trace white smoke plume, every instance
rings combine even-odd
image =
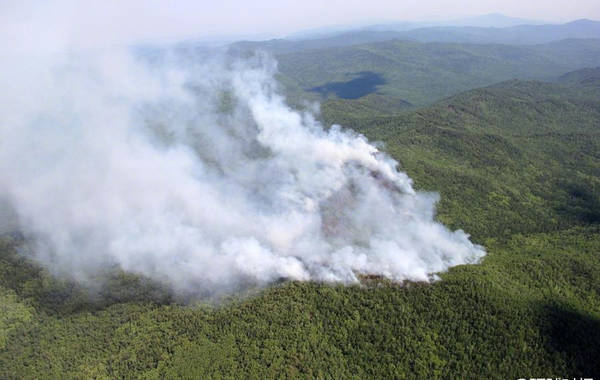
[[[353,283],[359,274],[379,275],[394,280],[428,281],[451,266],[475,262],[485,254],[482,247],[472,244],[464,231],[452,232],[434,220],[437,194],[414,192],[409,176],[397,170],[397,163],[361,136],[334,126],[325,130],[310,113],[300,113],[287,106],[273,78],[276,68],[274,61],[264,57],[234,61],[196,56],[181,58],[182,54],[159,54],[151,59],[121,51],[107,50],[102,53],[83,53],[1,63],[0,124],[0,192],[15,208],[22,231],[35,242],[33,257],[56,273],[89,283],[102,268],[114,267],[147,276],[185,292],[226,291],[250,285],[264,285],[280,279]]]

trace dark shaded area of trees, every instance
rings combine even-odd
[[[382,76],[376,73],[368,71],[364,71],[362,72],[356,73],[357,77],[345,82],[332,82],[316,87],[309,89],[309,91],[316,92],[326,97],[331,93],[342,99],[356,99],[374,92],[378,86],[387,83]]]

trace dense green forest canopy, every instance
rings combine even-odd
[[[442,193],[438,219],[453,228],[462,228],[489,251],[481,264],[455,267],[434,284],[398,284],[371,277],[354,286],[285,282],[248,296],[237,296],[217,304],[200,300],[187,305],[158,285],[128,273],[115,273],[108,285],[91,296],[76,284],[55,278],[18,254],[24,242],[18,233],[3,237],[0,247],[0,378],[270,378],[290,376],[329,378],[514,378],[536,376],[594,376],[600,373],[600,184],[600,100],[596,68],[562,76],[558,83],[512,80],[454,95],[424,108],[412,109],[403,99],[426,101],[447,93],[431,84],[435,94],[392,97],[375,94],[352,100],[331,99],[323,104],[321,117],[327,124],[340,123],[384,144],[384,149],[399,161],[419,189]],[[408,45],[414,52],[414,70],[436,50],[447,58],[457,54],[465,63],[475,57],[488,63],[520,51],[523,61],[559,56],[549,46],[504,51],[484,46],[434,46],[394,41],[378,45],[320,53],[353,65],[364,55],[379,57],[373,62],[392,62]],[[552,75],[568,64],[542,64],[532,71],[544,76]],[[583,41],[591,58],[598,54],[597,45]],[[443,73],[441,60],[428,66]],[[458,79],[473,87],[477,80]]]
[[[550,81],[567,72],[597,65],[600,60],[600,39],[572,39],[537,45],[520,46],[489,44],[423,43],[397,40],[280,54],[276,56],[279,63],[280,80],[292,101],[305,98],[320,100],[325,96],[336,98],[353,98],[356,92],[356,80],[361,78],[361,73],[367,72],[378,75],[380,83],[373,87],[369,81],[365,81],[364,95],[370,92],[401,100],[414,105],[427,105],[460,92],[512,79],[543,80]],[[339,91],[314,91],[314,89],[325,89],[333,87]]]

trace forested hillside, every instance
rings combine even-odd
[[[327,123],[338,123],[350,126],[364,134],[372,140],[383,141],[387,148],[422,189],[440,190],[442,195],[440,219],[455,227],[461,226],[478,237],[496,237],[509,236],[517,232],[544,232],[600,220],[600,163],[598,153],[600,149],[600,99],[587,97],[579,87],[569,87],[540,82],[509,81],[486,88],[459,94],[430,107],[397,116],[373,118],[349,118],[343,108],[338,113],[336,101],[324,103],[322,111]]]
[[[534,376],[593,376],[600,373],[600,183],[600,98],[582,72],[562,77],[561,84],[513,80],[459,94],[418,110],[407,110],[402,100],[377,98],[327,101],[321,108],[325,123],[340,123],[382,143],[420,189],[441,192],[438,219],[453,228],[462,228],[489,251],[481,264],[454,267],[433,284],[393,283],[376,278],[363,278],[361,284],[348,287],[314,283],[285,282],[249,295],[238,295],[217,304],[198,300],[186,305],[164,288],[131,274],[117,273],[109,284],[91,297],[75,284],[55,279],[18,255],[24,241],[18,233],[3,238],[0,253],[0,378],[271,378],[289,376],[329,378],[514,378]],[[345,54],[361,63],[361,53],[385,63],[384,50],[390,61],[409,43],[391,42],[382,45],[321,53],[327,71],[327,54]],[[445,50],[438,45],[435,49],[447,58],[460,51],[466,66],[475,57],[491,63],[486,46],[453,46]],[[415,72],[432,46],[410,44],[415,62],[406,64]],[[438,88],[428,95],[415,95],[416,103],[442,96],[448,90]],[[564,64],[538,67],[537,74],[550,76]],[[543,56],[548,47],[542,45],[534,56],[522,51],[523,62]],[[402,89],[391,90],[404,100]],[[505,49],[507,57],[520,50]],[[588,54],[599,54],[589,45]],[[465,80],[471,87],[478,82]]]
[[[581,39],[577,40],[567,40],[538,45],[518,46],[487,44],[422,43],[396,40],[367,44],[305,51],[278,55],[280,79],[292,99],[308,98],[321,99],[329,97],[338,98],[358,98],[371,93],[381,94],[416,105],[426,105],[459,92],[511,79],[526,79],[551,80],[566,72],[597,65],[600,60],[600,40]]]

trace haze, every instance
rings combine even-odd
[[[85,2],[67,0],[51,2],[37,1],[9,1],[0,4],[0,35],[8,46],[19,49],[28,48],[49,50],[62,49],[67,44],[71,46],[88,47],[100,44],[118,44],[145,41],[169,41],[188,38],[211,39],[262,37],[276,37],[303,30],[331,25],[352,25],[396,21],[447,20],[498,12],[508,16],[552,22],[564,22],[581,18],[600,19],[600,7],[597,0],[565,0],[550,2],[542,0],[523,1],[517,0],[472,0],[464,1],[442,0],[411,0],[407,1],[375,0],[367,2],[356,0],[335,0],[327,2],[312,0],[303,1],[259,0],[248,2],[229,0],[208,3],[185,0],[169,1],[145,0]]]

